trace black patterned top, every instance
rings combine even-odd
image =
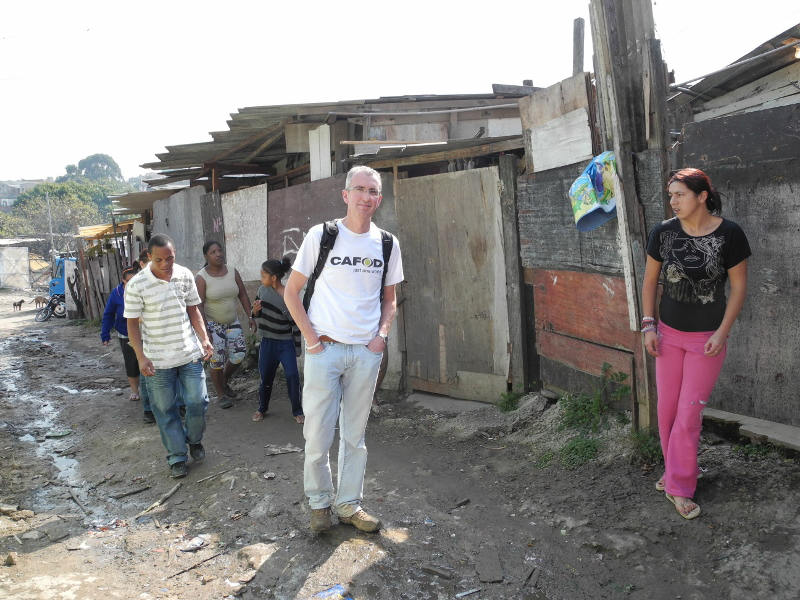
[[[682,331],[712,331],[717,329],[722,321],[726,307],[725,284],[728,276],[727,271],[752,255],[749,243],[742,229],[734,222],[723,218],[722,223],[712,232],[703,236],[692,236],[685,233],[678,219],[672,218],[654,227],[650,234],[647,247],[648,255],[662,263],[661,276],[664,288],[659,308],[660,320],[669,326]]]

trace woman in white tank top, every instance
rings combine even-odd
[[[226,265],[224,252],[219,242],[211,240],[204,244],[203,249],[206,264],[195,277],[199,295],[202,301],[200,309],[206,324],[214,349],[210,366],[211,378],[222,408],[232,407],[235,394],[228,382],[238,366],[243,360],[246,354],[246,341],[236,313],[237,297],[246,314],[250,315],[250,303],[241,277],[237,270]],[[255,331],[255,321],[250,317],[250,330]]]

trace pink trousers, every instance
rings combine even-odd
[[[721,370],[727,350],[727,345],[718,356],[709,357],[704,354],[704,345],[714,332],[682,332],[659,322],[658,329],[658,355],[656,359],[656,381],[658,396],[657,410],[660,440],[665,464],[665,491],[674,496],[692,498],[695,493],[698,469],[697,464],[697,451],[702,425],[702,415]]]

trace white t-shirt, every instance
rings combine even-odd
[[[316,284],[308,312],[311,324],[318,335],[326,335],[346,344],[368,344],[377,334],[381,316],[380,291],[383,270],[383,254],[380,228],[371,223],[368,233],[358,234],[349,230],[338,220],[338,235]],[[318,258],[323,228],[323,223],[310,228],[300,248],[292,268],[307,277],[311,277]],[[404,280],[401,254],[398,239],[393,235],[393,245],[386,277],[385,285],[394,285]]]

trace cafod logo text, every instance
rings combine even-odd
[[[330,264],[335,266],[342,265],[349,265],[356,266],[361,265],[368,268],[370,267],[379,268],[383,267],[383,260],[366,257],[365,258],[359,257],[331,257]]]

